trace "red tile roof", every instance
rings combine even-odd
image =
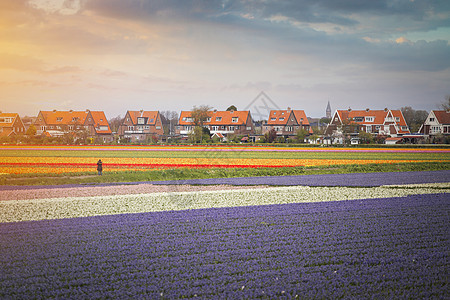
[[[0,118],[10,118],[11,120],[11,122],[0,122],[0,127],[4,127],[2,128],[8,127],[12,127],[16,119],[19,115],[16,113],[0,113]]]
[[[352,111],[344,110],[337,110],[337,114],[338,113],[341,120],[342,121],[346,120],[350,118],[353,119],[353,122],[360,124],[368,123],[373,124],[383,124],[384,120],[388,113],[388,111],[380,110],[350,110]],[[374,117],[374,121],[372,122],[365,122],[365,117]],[[354,119],[358,117],[363,117],[362,121],[359,122],[354,120]]]
[[[247,121],[249,115],[249,111],[209,111],[208,114],[211,119],[209,122],[204,122],[204,124],[211,125],[245,125]],[[189,122],[184,118],[190,118],[192,111],[182,111],[180,115],[179,125],[192,125],[194,122]],[[235,122],[232,122],[233,118],[237,118]]]
[[[269,116],[269,118],[267,122],[268,125],[286,125],[288,122],[291,115],[292,113],[295,118],[298,124],[309,125],[309,122],[305,113],[303,110],[271,110]]]
[[[89,113],[89,111],[41,111],[41,113],[43,117],[46,124],[56,125],[63,124],[63,125],[84,124],[87,116]]]
[[[158,111],[128,111],[129,114],[132,120],[133,125],[137,125],[137,120],[140,116],[141,117],[147,118],[147,122],[146,125],[154,125],[156,124],[156,120],[158,115]]]
[[[112,133],[109,124],[103,111],[90,111],[91,113],[91,115],[95,124],[94,127],[97,133],[102,134],[108,134]],[[107,130],[99,130],[100,126],[106,126],[107,128]]]
[[[446,124],[446,125],[450,124],[450,111],[439,110],[434,110],[433,112],[437,119],[440,124]]]

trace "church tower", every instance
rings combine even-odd
[[[331,118],[331,108],[329,100],[328,103],[326,110],[326,118]]]

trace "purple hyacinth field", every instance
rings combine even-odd
[[[446,193],[390,198],[221,208],[100,216],[81,218],[7,223],[0,224],[0,298],[63,298],[160,298],[164,299],[183,298],[287,298],[376,298],[446,298],[448,294],[449,261],[448,257],[450,200]]]

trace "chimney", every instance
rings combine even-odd
[[[371,110],[368,108],[366,108],[366,112],[369,112]]]
[[[217,109],[214,109],[214,113],[218,112],[217,111]]]
[[[88,109],[86,109],[86,113],[89,113],[91,111]]]
[[[140,111],[141,116],[140,114],[140,117],[144,116],[143,115],[144,110],[142,108]]]
[[[74,110],[69,110],[70,113],[74,112],[72,111]]]
[[[384,108],[384,111],[387,112],[388,110],[388,108]]]
[[[55,109],[54,108],[53,113],[56,113],[57,110]]]
[[[352,110],[349,106],[348,111],[350,112]]]
[[[287,110],[288,112],[292,110],[291,109],[290,107],[287,107]]]

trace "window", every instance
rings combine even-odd
[[[372,131],[372,126],[370,125],[368,126],[366,126],[366,131],[367,133],[371,133]]]
[[[271,118],[271,121],[276,121],[276,118]]]
[[[145,129],[149,129],[151,127],[149,126],[145,126]]]
[[[146,118],[140,117],[138,118],[137,119],[137,124],[141,125],[145,124],[145,119]]]
[[[239,126],[235,126],[235,129],[238,130],[239,130]]]
[[[225,127],[226,126],[221,126],[221,129],[224,129]]]
[[[212,130],[214,131],[218,131],[219,130],[219,126],[212,126]]]
[[[238,121],[238,117],[232,117],[232,123],[237,123]]]
[[[12,118],[0,118],[0,123],[11,123],[12,122]]]
[[[156,126],[157,131],[158,130],[161,129],[161,126]]]
[[[376,125],[375,128],[376,132],[377,131],[380,129],[380,125]]]
[[[395,121],[398,122],[400,122],[400,118],[399,117],[395,117]]]
[[[293,131],[293,127],[291,126],[286,126],[285,129],[287,131]]]
[[[153,123],[154,121],[154,119],[152,117],[150,120],[150,123]]]
[[[430,122],[434,122],[435,120],[435,118],[430,117],[429,120]]]
[[[372,116],[366,116],[365,118],[365,122],[374,122],[374,117]]]
[[[278,119],[280,120],[278,121],[284,121],[285,118],[283,117]]]
[[[216,119],[216,122],[218,122],[222,121],[222,117],[216,117],[215,121]]]
[[[248,131],[252,129],[252,127],[246,127],[246,131],[247,129]]]
[[[407,131],[408,129],[408,127],[407,126],[403,126],[401,127],[403,131]]]
[[[57,117],[56,120],[57,122],[61,122],[63,119],[63,117]]]
[[[354,121],[357,122],[363,122],[364,118],[362,117],[354,117]]]
[[[233,131],[236,129],[234,128],[236,127],[232,126],[227,127],[229,128],[229,131]]]
[[[206,122],[211,122],[211,117],[208,117],[206,120]]]

